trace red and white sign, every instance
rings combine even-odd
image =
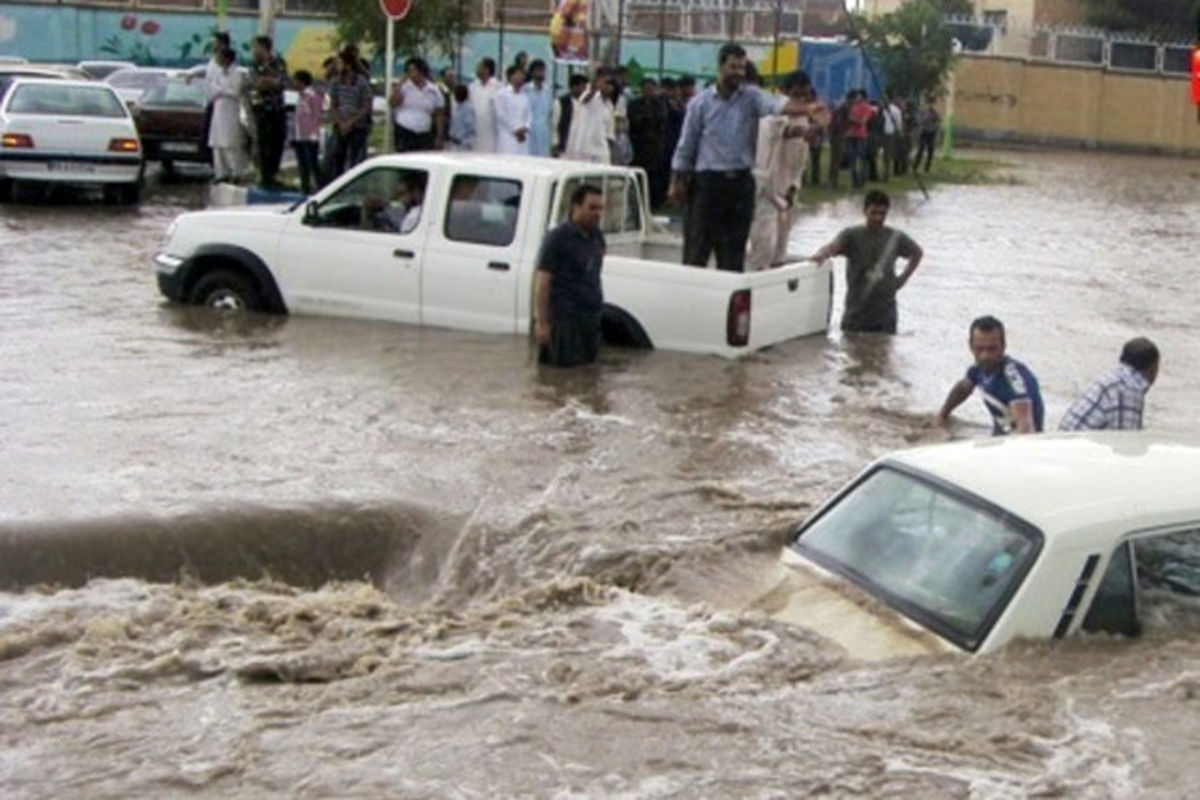
[[[390,20],[400,20],[407,16],[412,6],[413,0],[380,0],[380,5],[383,12]]]

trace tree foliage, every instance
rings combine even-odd
[[[1200,4],[1195,0],[1085,0],[1088,24],[1113,30],[1132,31],[1167,36],[1179,36],[1190,39],[1196,36],[1197,15],[1200,10]]]
[[[469,25],[471,2],[467,0],[413,0],[411,9],[406,17],[395,24],[395,48],[398,57],[420,56],[436,60],[446,57],[455,52]],[[336,15],[338,34],[342,42],[373,46],[380,58],[386,41],[386,18],[381,10],[379,0],[326,0]]]
[[[889,93],[910,98],[939,93],[954,60],[952,33],[944,21],[944,13],[927,0],[912,0],[893,12],[875,17],[853,16],[857,35]]]

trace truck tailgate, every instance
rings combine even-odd
[[[755,350],[789,339],[821,332],[827,329],[832,299],[832,280],[831,261],[818,265],[806,262],[760,272],[746,273],[744,277],[751,294],[748,350]]]

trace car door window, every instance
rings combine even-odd
[[[1132,542],[1123,542],[1114,551],[1082,626],[1083,630],[1089,632],[1105,632],[1130,636],[1140,633],[1136,602],[1137,595],[1133,560],[1131,556]]]
[[[518,181],[470,175],[458,175],[453,179],[444,227],[444,236],[451,241],[501,247],[510,245],[515,238],[523,185]]]
[[[314,226],[360,230],[393,235],[408,235],[419,225],[422,217],[428,174],[422,170],[382,167],[365,172],[319,203],[310,215],[310,221]]]

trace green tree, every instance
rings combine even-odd
[[[1192,38],[1196,36],[1197,15],[1200,11],[1200,4],[1195,0],[1085,0],[1088,23],[1092,25],[1112,30],[1137,32],[1165,36]]]
[[[939,93],[953,63],[953,36],[945,23],[943,13],[927,0],[912,0],[893,12],[871,18],[859,15],[854,18],[858,36],[888,92],[897,96],[916,97]]]
[[[395,48],[398,57],[420,56],[428,58],[445,57],[455,52],[463,35],[469,27],[471,3],[467,0],[413,0],[411,9],[406,17],[395,24]],[[386,40],[386,18],[381,10],[379,0],[327,0],[329,6],[336,14],[338,35],[342,41],[374,46],[377,52],[382,55]]]

